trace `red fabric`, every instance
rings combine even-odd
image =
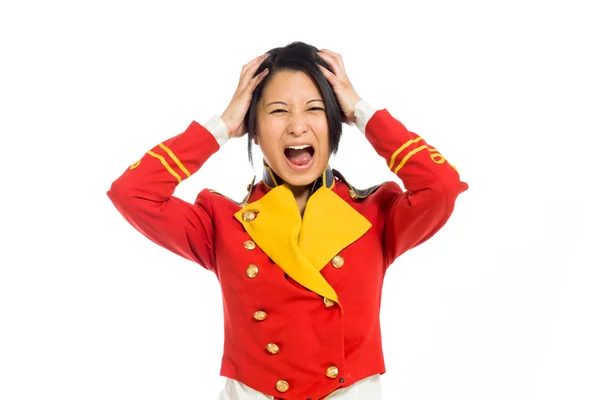
[[[241,207],[225,197],[205,189],[200,192],[193,205],[172,195],[179,181],[158,159],[147,152],[135,168],[126,170],[112,185],[107,194],[124,218],[135,228],[156,243],[214,272],[221,283],[224,312],[224,350],[220,375],[237,380],[258,391],[283,400],[320,400],[338,388],[344,387],[373,374],[385,372],[379,318],[382,284],[387,267],[402,253],[426,241],[445,224],[452,212],[456,197],[469,186],[461,181],[456,170],[430,146],[421,139],[403,149],[396,157],[392,171],[405,159],[405,164],[397,171],[407,191],[390,181],[365,199],[353,200],[345,183],[337,179],[333,191],[373,223],[367,233],[340,253],[345,262],[342,268],[334,268],[330,263],[320,271],[337,293],[344,310],[337,306],[326,308],[322,297],[293,281],[258,248],[248,251],[241,244],[251,238],[233,215]],[[191,176],[219,147],[213,136],[197,122],[192,122],[185,131],[150,151],[160,155],[176,174],[184,179],[188,176],[163,147],[169,148]],[[393,153],[405,144],[418,138],[385,110],[378,110],[367,124],[366,136],[376,150],[389,163]],[[270,189],[260,181],[253,189],[249,202],[256,201]],[[244,273],[249,264],[257,264],[260,272],[256,278],[248,279]],[[336,379],[325,377],[325,370],[335,364],[340,371]],[[274,384],[283,379],[289,383],[289,390],[284,393],[277,392]],[[265,352],[267,343],[278,343],[280,350],[276,356]],[[268,314],[264,321],[257,321],[252,316],[260,308]]]

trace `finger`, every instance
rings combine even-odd
[[[242,75],[243,75],[248,71],[252,69],[256,70],[261,63],[271,54],[267,53],[266,53],[255,58],[251,61],[243,66],[242,71]]]
[[[326,68],[321,65],[317,64],[318,66],[321,70],[330,84],[333,86],[337,85],[337,78],[334,73],[331,72]]]
[[[343,68],[339,63],[337,59],[336,59],[332,56],[331,55],[324,52],[318,52],[319,56],[323,59],[328,63],[335,74],[339,77],[344,76],[345,72]]]
[[[343,65],[343,63],[342,56],[339,54],[327,49],[323,48],[321,51],[329,55],[333,58],[341,65]]]
[[[264,69],[262,72],[252,79],[249,85],[250,91],[251,94],[269,72],[268,68]]]
[[[244,88],[248,86],[248,85],[254,77],[256,71],[260,66],[264,60],[268,57],[268,54],[253,60],[254,64],[249,66],[249,68],[242,72],[242,74],[240,77],[240,85],[239,83],[240,88]]]
[[[325,54],[327,54],[334,59],[338,66],[340,71],[339,72],[345,76],[346,75],[345,66],[343,62],[342,56],[339,54],[334,52],[327,49],[322,49],[322,52],[323,50]]]

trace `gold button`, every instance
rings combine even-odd
[[[356,192],[352,189],[350,189],[349,192],[350,197],[355,200],[357,200],[359,197]]]
[[[267,318],[267,314],[263,311],[256,311],[254,314],[254,319],[260,321],[262,321],[266,319]]]
[[[252,250],[256,248],[256,246],[255,242],[251,240],[248,240],[243,243],[244,248],[249,249],[247,250]]]
[[[250,264],[247,269],[246,272],[247,277],[252,278],[256,277],[258,273],[258,268],[256,265],[252,264]]]
[[[327,368],[325,375],[328,377],[333,379],[337,377],[339,372],[337,366],[333,365]]]
[[[338,255],[337,255],[332,259],[332,263],[333,267],[337,268],[341,268],[344,264],[344,259],[342,256]]]
[[[251,210],[248,210],[244,212],[243,211],[242,218],[245,222],[249,222],[253,221],[256,217],[256,213],[255,212]]]
[[[279,347],[275,344],[271,343],[267,345],[266,348],[267,351],[272,354],[277,354],[279,351]]]
[[[280,392],[286,392],[289,388],[289,384],[284,380],[279,380],[276,384],[276,389]]]
[[[325,297],[324,298],[324,303],[326,307],[330,307],[334,305],[335,303],[335,302]]]

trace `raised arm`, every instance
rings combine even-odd
[[[409,131],[385,109],[377,111],[360,99],[346,73],[341,55],[323,48],[318,54],[332,67],[333,74],[321,66],[321,70],[333,88],[347,122],[356,124],[373,146],[378,154],[385,158],[391,171],[401,179],[406,189],[404,192],[396,183],[384,185],[378,194],[386,201],[382,206],[386,216],[384,227],[384,248],[387,266],[405,251],[422,243],[435,234],[446,222],[453,211],[456,198],[462,192],[468,189],[468,185],[460,180],[457,170],[433,147],[427,144],[421,137]]]
[[[205,189],[198,196],[194,204],[183,201],[173,195],[177,185],[197,171],[230,137],[242,136],[247,133],[243,122],[254,90],[268,72],[267,70],[253,78],[254,72],[267,55],[261,55],[243,66],[239,83],[230,103],[221,117],[215,116],[204,126],[194,120],[184,132],[159,144],[150,150],[138,161],[130,166],[112,185],[107,194],[117,209],[132,226],[151,240],[163,247],[210,270],[215,271],[213,212],[211,207],[209,191]]]
[[[213,239],[212,212],[207,191],[201,191],[194,205],[172,195],[177,185],[197,171],[211,155],[219,149],[219,143],[209,128],[217,135],[223,132],[222,122],[214,117],[205,127],[193,121],[184,132],[159,144],[145,153],[141,159],[133,164],[117,179],[113,182],[107,195],[124,218],[137,230],[154,242],[183,257],[196,262],[208,269],[213,269]]]
[[[384,247],[388,265],[401,254],[429,239],[446,223],[454,208],[455,201],[459,194],[468,189],[468,185],[461,181],[456,168],[450,164],[440,152],[416,134],[406,129],[404,125],[393,117],[386,109],[375,111],[367,104],[361,101],[355,109],[360,121],[366,121],[366,136],[378,154],[385,159],[391,171],[401,179],[406,189],[404,192],[396,183],[386,185],[380,189],[387,192],[380,194],[387,200],[383,208],[386,212],[384,239]]]

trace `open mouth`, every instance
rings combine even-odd
[[[294,165],[299,167],[308,165],[311,161],[314,155],[315,151],[313,147],[309,145],[299,145],[297,146],[290,146],[285,149],[284,153],[289,162]]]

